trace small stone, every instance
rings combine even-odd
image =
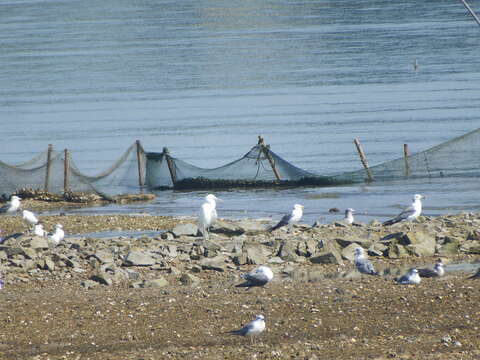
[[[165,278],[161,277],[159,278],[158,278],[150,280],[145,280],[143,287],[147,288],[152,287],[156,288],[163,287],[168,285],[168,281]]]
[[[182,275],[179,279],[179,280],[182,285],[189,286],[195,285],[199,283],[200,281],[201,280],[197,277],[191,274],[185,273],[186,274],[182,274]]]
[[[150,266],[155,264],[155,260],[152,257],[149,252],[135,251],[130,251],[127,255],[124,260],[124,265],[129,266]]]

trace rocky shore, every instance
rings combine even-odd
[[[416,344],[423,358],[448,359],[452,351],[460,352],[465,359],[480,357],[476,323],[480,318],[472,302],[480,299],[480,288],[475,280],[464,285],[465,274],[452,274],[440,280],[427,280],[412,290],[393,284],[394,268],[416,264],[430,264],[439,256],[447,263],[454,260],[475,261],[480,253],[480,214],[465,213],[434,218],[421,217],[416,224],[400,224],[385,228],[378,223],[349,225],[343,223],[304,225],[297,226],[292,235],[281,229],[271,234],[265,231],[269,222],[254,220],[220,220],[213,229],[209,241],[202,241],[194,219],[178,219],[145,215],[119,216],[42,216],[46,229],[62,223],[68,237],[56,247],[45,238],[25,234],[26,227],[18,216],[0,216],[1,236],[5,239],[0,246],[0,270],[5,281],[0,300],[4,307],[0,320],[14,333],[29,334],[21,321],[25,321],[39,333],[30,333],[32,347],[6,333],[0,338],[0,350],[9,358],[66,358],[70,359],[179,358],[236,358],[235,353],[264,358],[324,358],[323,354],[328,353],[327,358],[417,358],[414,350],[397,350]],[[266,332],[264,343],[254,348],[249,343],[223,336],[210,329],[210,337],[192,330],[215,320],[224,332],[247,321],[259,310],[267,315],[267,327],[277,328]],[[240,281],[239,275],[260,264],[268,264],[275,272],[274,282],[267,289],[239,290],[233,286]],[[428,318],[428,304],[437,306],[436,311],[451,311],[455,301],[466,301],[467,309],[462,309],[463,323],[453,314],[444,313],[445,323],[439,322],[427,332],[430,340],[411,340],[407,334],[411,331],[418,334],[424,324],[415,322]],[[58,342],[41,331],[48,323],[48,312],[67,319],[69,314],[78,320],[66,319],[70,326],[81,328],[77,338]],[[353,271],[353,249],[358,246],[365,248],[382,277],[361,277]],[[146,318],[132,325],[130,320],[141,317],[144,312],[171,323],[171,328],[178,336],[160,333],[158,322]],[[114,325],[105,313],[105,307],[117,312],[134,314],[132,318]],[[83,236],[97,231],[134,231],[140,235],[107,237]],[[94,330],[95,321],[88,322],[93,307],[97,306],[105,321],[99,329],[113,338]],[[357,311],[372,318],[379,316],[374,322],[377,330],[370,329]],[[15,312],[26,310],[37,323],[18,317]],[[274,334],[278,331],[287,332],[280,336],[289,346],[282,346]],[[36,298],[46,313],[22,306],[34,306]],[[347,349],[359,345],[363,348],[361,357]],[[400,341],[388,326],[402,328]],[[88,330],[103,340],[89,340]],[[141,235],[143,231],[158,231],[156,236]],[[336,353],[334,339],[341,345]],[[383,338],[382,328],[390,334]],[[426,312],[411,317],[421,309]]]

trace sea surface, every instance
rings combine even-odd
[[[159,151],[168,146],[172,155],[202,168],[218,167],[241,157],[263,136],[274,151],[296,166],[320,174],[333,174],[362,168],[352,140],[359,137],[371,166],[402,156],[405,142],[414,154],[480,127],[480,28],[459,1],[311,0],[261,0],[105,1],[2,0],[0,10],[0,160],[11,164],[28,160],[51,144],[59,151],[68,147],[79,170],[92,176],[106,169],[138,138],[147,151]],[[305,204],[305,222],[330,222],[343,216],[327,212],[330,208],[355,208],[358,221],[382,220],[394,215],[410,203],[414,193],[425,193],[424,214],[429,215],[480,210],[480,182],[475,178],[443,178],[322,188],[220,191],[215,194],[224,200],[217,209],[221,217],[279,218],[297,203]],[[119,213],[142,212],[164,215],[195,216],[206,192],[162,191],[152,203],[83,209],[79,212]]]

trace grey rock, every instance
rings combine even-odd
[[[188,286],[197,285],[200,281],[200,279],[194,275],[186,273],[184,275],[183,273],[179,279],[179,280],[182,285]]]
[[[246,263],[248,264],[259,265],[265,263],[267,259],[271,254],[271,250],[265,246],[257,243],[245,243],[243,248],[243,252],[246,257]]]
[[[127,255],[124,260],[124,265],[129,266],[150,266],[154,264],[155,264],[155,260],[151,255],[149,252],[139,251],[130,251]]]
[[[445,237],[443,245],[437,251],[438,255],[443,256],[450,256],[458,254],[458,253],[460,249],[460,239],[453,237],[447,236],[449,237]]]
[[[29,246],[33,249],[47,249],[49,248],[49,244],[47,238],[37,236],[33,236],[29,242]]]
[[[388,248],[387,252],[387,256],[390,258],[395,258],[393,259],[407,257],[410,255],[409,253],[405,247],[399,244],[393,243],[391,243]]]
[[[217,220],[212,226],[210,230],[212,233],[223,234],[229,236],[235,236],[240,235],[244,233],[244,229],[236,224],[236,223],[229,222],[219,219],[217,219]]]
[[[128,278],[128,279],[133,280],[139,280],[140,278],[140,273],[132,269],[125,269],[125,272]]]
[[[469,241],[461,245],[459,250],[462,252],[470,254],[480,254],[480,241]]]
[[[174,240],[175,237],[174,236],[171,232],[165,232],[161,234],[161,238],[164,240],[170,241]]]
[[[114,262],[114,258],[112,253],[110,250],[104,249],[102,249],[97,251],[92,255],[96,258],[103,264],[111,263]]]
[[[240,253],[242,254],[234,255],[232,258],[232,260],[234,264],[239,266],[242,265],[247,264],[247,255],[244,253]]]
[[[98,282],[91,280],[86,280],[81,282],[81,286],[85,288],[85,289],[89,289],[94,287],[98,285]]]
[[[162,277],[154,279],[144,281],[143,287],[148,288],[158,288],[166,286],[169,284],[167,280],[164,278]]]
[[[292,262],[300,262],[304,261],[304,258],[301,258],[297,253],[297,248],[300,242],[296,242],[287,240],[282,242],[280,249],[277,255],[278,256],[283,260],[285,261]]]
[[[315,264],[343,264],[343,260],[342,262],[341,256],[338,252],[338,251],[332,249],[331,251],[326,251],[314,256],[309,258],[310,261]]]
[[[205,258],[200,261],[200,264],[203,270],[211,270],[215,271],[224,272],[226,269],[226,265],[223,257],[219,256],[220,257],[212,258]]]
[[[185,223],[183,224],[179,224],[171,231],[174,236],[174,237],[189,236],[196,236],[198,232],[198,226],[195,224],[189,223]]]
[[[342,258],[347,260],[353,263],[355,258],[355,257],[354,253],[356,248],[360,246],[359,245],[355,243],[352,243],[346,247],[344,247],[341,251]]]
[[[113,284],[113,281],[110,275],[104,272],[103,272],[100,271],[95,274],[91,276],[90,280],[94,281],[100,284],[109,286]]]
[[[242,231],[244,233],[248,235],[257,235],[265,232],[266,229],[264,225],[258,221],[245,219],[236,223],[236,224]]]

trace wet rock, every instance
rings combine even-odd
[[[186,223],[184,224],[180,224],[174,227],[172,231],[171,231],[174,237],[189,236],[197,236],[198,231],[198,226],[195,224],[190,223]]]
[[[127,255],[124,260],[124,265],[129,266],[150,266],[156,263],[154,259],[151,255],[150,252],[140,251],[130,251]]]
[[[314,263],[315,264],[343,264],[343,262],[341,256],[338,251],[332,249],[331,251],[326,251],[314,256],[309,258],[310,262]]]
[[[187,273],[184,274],[183,273],[179,279],[179,280],[182,285],[189,286],[197,285],[200,281],[200,279],[194,275]]]
[[[159,278],[149,280],[145,280],[143,284],[143,287],[148,288],[158,288],[167,286],[169,284],[167,280],[165,278],[161,277]]]

